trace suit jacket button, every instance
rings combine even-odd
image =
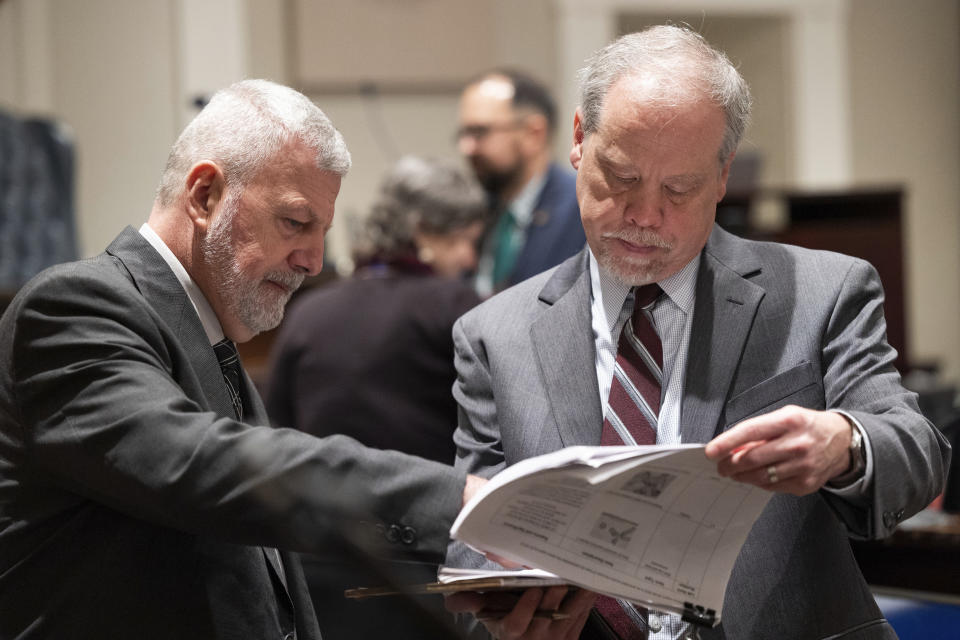
[[[884,526],[888,528],[893,528],[897,523],[895,516],[892,512],[886,511],[883,514],[882,519]]]
[[[898,510],[895,517],[898,522],[902,520],[904,515],[904,511],[905,510],[902,509]]]
[[[395,543],[399,541],[401,537],[401,530],[399,526],[393,523],[386,531],[386,537],[387,541],[391,543]]]
[[[408,526],[404,526],[402,532],[401,536],[401,540],[404,544],[409,545],[413,544],[416,539],[416,530],[412,527]]]
[[[288,632],[283,636],[283,640],[296,640],[296,636],[295,632]]]

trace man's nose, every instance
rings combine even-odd
[[[318,245],[297,249],[290,254],[289,263],[291,268],[299,273],[303,273],[309,276],[314,276],[320,273],[323,265],[324,247],[322,240]]]
[[[658,227],[663,220],[663,199],[660,193],[656,190],[639,187],[632,190],[627,197],[624,212],[624,219],[640,227]]]

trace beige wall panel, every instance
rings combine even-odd
[[[21,98],[21,93],[19,76],[22,72],[23,63],[19,54],[18,21],[19,23],[18,4],[20,0],[0,2],[0,108],[10,109],[18,106]]]
[[[385,0],[294,0],[294,35],[297,44],[294,65],[297,81],[307,87],[335,83],[354,85],[359,82],[450,84],[458,82],[495,61],[493,3],[473,0],[411,0],[400,2]]]
[[[906,186],[905,246],[908,342],[914,360],[940,363],[947,378],[955,382],[960,378],[960,257],[960,57],[960,4],[955,0],[914,0],[908,3],[891,0],[854,0],[851,5],[851,85],[853,114],[854,177],[858,183],[894,183]]]
[[[177,131],[178,110],[175,104],[173,14],[171,1],[143,0],[83,0],[50,0],[50,30],[53,47],[54,104],[57,115],[74,130],[77,153],[77,207],[81,254],[90,255],[101,251],[125,224],[140,225],[149,215],[155,189],[169,148]]]
[[[284,84],[289,84],[289,56],[291,49],[291,40],[287,33],[290,17],[289,2],[277,0],[246,0],[247,25],[246,34],[249,45],[247,59],[249,77],[269,79]]]
[[[48,26],[49,0],[0,0],[0,106],[32,115],[49,115],[52,109],[51,60],[51,44]]]
[[[342,268],[349,268],[349,229],[352,219],[359,219],[366,215],[373,201],[381,177],[401,154],[412,153],[441,158],[456,158],[457,154],[453,139],[456,123],[457,96],[375,96],[329,95],[315,94],[310,96],[330,118],[343,135],[353,158],[353,168],[343,182],[336,206],[335,222],[327,243],[328,256]]]

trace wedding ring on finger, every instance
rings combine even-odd
[[[766,468],[768,483],[771,484],[776,484],[779,480],[779,479],[775,465],[771,465]]]

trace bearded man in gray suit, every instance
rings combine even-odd
[[[889,534],[898,522],[927,506],[942,489],[950,452],[945,440],[923,416],[892,365],[896,353],[886,344],[881,285],[874,269],[863,261],[840,255],[736,238],[714,225],[716,203],[722,199],[731,162],[750,114],[748,86],[727,59],[689,29],[664,25],[622,38],[592,56],[581,76],[581,102],[574,119],[571,161],[577,172],[577,194],[589,248],[554,269],[505,291],[462,317],[454,328],[458,376],[454,391],[460,407],[457,468],[487,477],[524,458],[573,445],[600,445],[621,328],[633,312],[634,287],[656,282],[664,292],[646,314],[663,344],[663,363],[657,443],[703,442],[722,474],[775,492],[743,547],[729,580],[720,626],[700,632],[702,638],[894,638],[894,632],[881,615],[852,555],[847,537],[873,538]],[[677,616],[616,605],[634,624],[624,632],[604,614],[588,613],[588,599],[564,599],[563,588],[527,591],[507,617],[485,624],[500,637],[679,638],[690,632]],[[491,608],[493,595],[461,594],[448,599],[448,609],[460,612]],[[447,564],[479,567],[485,559],[456,543],[449,548]],[[533,610],[559,607],[572,617],[556,623],[533,617]]]
[[[271,428],[251,380],[238,368],[232,342],[242,342],[280,323],[286,302],[305,277],[321,270],[324,237],[332,222],[336,197],[351,160],[342,138],[319,108],[298,92],[266,81],[244,81],[216,94],[180,136],[172,150],[149,219],[138,231],[128,227],[97,258],[51,268],[24,286],[0,321],[0,638],[318,638],[320,634],[295,551],[365,551],[364,538],[416,554],[443,554],[453,518],[477,481],[447,466],[394,452],[370,450],[343,436],[318,439],[295,430]],[[444,633],[429,624],[427,634]]]

